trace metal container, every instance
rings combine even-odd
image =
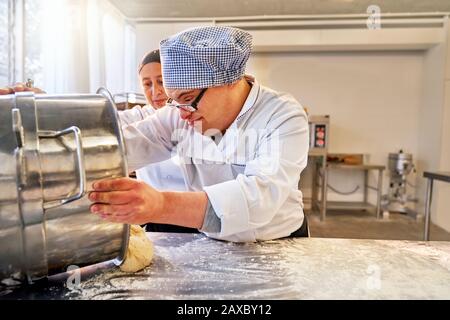
[[[400,176],[407,175],[410,173],[413,168],[413,159],[412,154],[407,153],[403,153],[403,152],[401,149],[399,153],[389,153],[389,169],[391,173],[396,174]]]
[[[127,176],[127,169],[124,145],[116,109],[109,93],[101,88],[96,95],[35,95],[29,91],[0,97],[0,280],[10,278],[32,281],[62,271],[70,265],[81,266],[112,259],[119,265],[124,258],[128,243],[129,225],[110,223],[89,212],[90,202],[86,197],[93,181],[102,178]]]

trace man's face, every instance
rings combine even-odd
[[[197,105],[197,110],[193,112],[187,111],[180,108],[180,117],[202,133],[210,129],[216,129],[223,132],[226,129],[224,120],[227,118],[226,105],[227,103],[226,98],[221,98],[220,94],[221,90],[219,86],[212,88],[208,88],[204,93]],[[166,89],[168,97],[174,100],[175,104],[186,105],[192,104],[203,90],[199,89],[186,90],[188,89]]]

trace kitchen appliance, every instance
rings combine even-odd
[[[412,203],[417,202],[416,198],[408,194],[408,187],[415,187],[407,181],[408,176],[414,169],[413,158],[412,154],[406,153],[401,150],[397,153],[389,153],[388,163],[389,177],[390,177],[389,190],[388,194],[383,197],[383,211],[404,213],[416,217],[418,213],[409,207]]]
[[[310,140],[310,153],[319,153],[326,152],[328,148],[329,128],[329,115],[312,115],[308,117],[309,122]]]
[[[113,259],[119,265],[124,258],[128,243],[129,226],[106,222],[89,211],[90,204],[87,194],[93,181],[102,178],[128,176],[124,145],[116,108],[111,96],[105,89],[99,89],[98,94],[82,95],[53,95],[24,92],[0,97],[0,281],[10,279],[30,282],[59,272],[71,265],[81,266]]]
[[[319,188],[321,191],[321,199],[325,199],[325,189],[323,186],[327,184],[326,177],[326,170],[327,158],[329,143],[329,137],[330,115],[308,115],[309,131],[310,135],[309,139],[308,166],[312,168],[312,191],[310,201],[312,210],[319,210],[321,214],[321,217],[325,217],[326,206],[320,206],[319,199]],[[309,199],[304,198],[304,203],[307,204]]]
[[[114,94],[113,99],[116,105],[118,110],[123,110],[130,109],[137,105],[141,106],[145,106],[147,103],[146,99],[144,95],[140,93],[136,93],[127,92],[123,93]]]

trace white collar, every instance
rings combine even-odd
[[[240,121],[247,112],[251,110],[254,106],[256,102],[259,95],[260,87],[259,83],[257,82],[253,76],[249,75],[245,75],[245,80],[252,83],[252,86],[250,91],[244,104],[234,122]]]

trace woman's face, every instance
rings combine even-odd
[[[158,109],[165,106],[166,102],[168,98],[164,90],[161,69],[161,63],[155,62],[145,64],[139,74],[140,79],[142,87],[148,103],[150,103],[154,108]]]

